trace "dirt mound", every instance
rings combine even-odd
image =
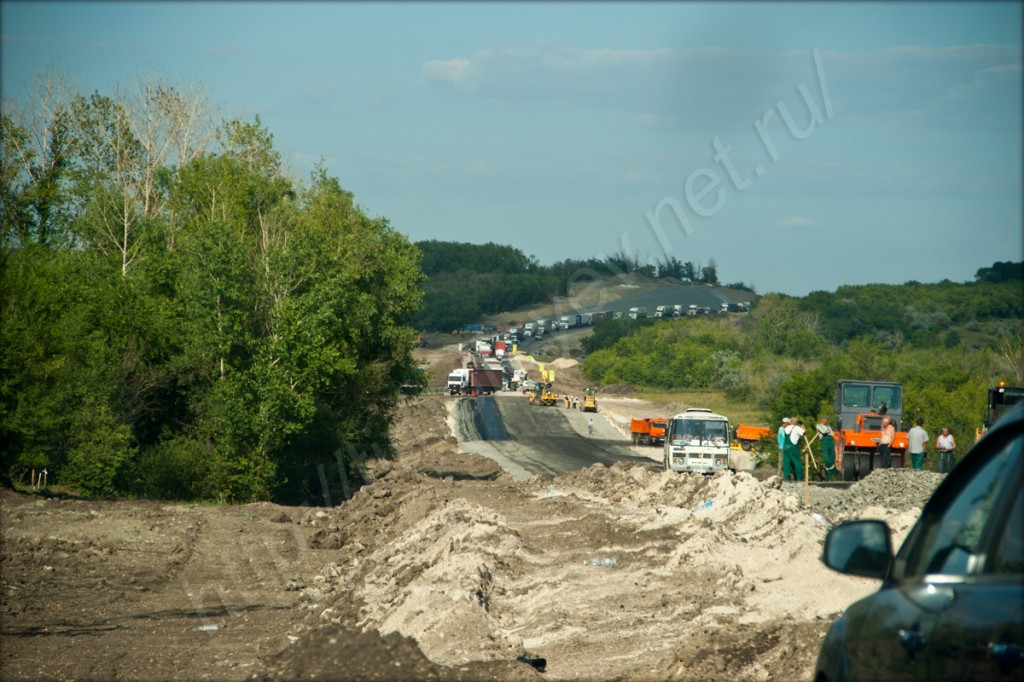
[[[412,637],[431,662],[454,667],[476,660],[504,666],[519,656],[542,655],[549,659],[548,677],[594,679],[792,679],[808,677],[820,640],[836,612],[877,587],[875,582],[838,575],[825,569],[818,560],[825,532],[833,522],[868,515],[886,519],[901,539],[941,476],[898,471],[877,472],[845,491],[813,487],[810,506],[803,503],[804,486],[771,477],[764,481],[745,473],[685,477],[634,464],[598,465],[556,477],[518,483],[504,476],[493,482],[430,478],[425,462],[454,456],[452,440],[432,434],[427,447],[413,447],[418,454],[392,465],[341,509],[317,511],[302,521],[318,533],[326,523],[344,538],[337,550],[324,553],[330,562],[312,580],[304,598],[310,624],[355,622],[360,628]],[[446,414],[444,399],[424,398],[411,413],[440,422]]]
[[[453,675],[425,657],[413,640],[394,633],[384,636],[376,631],[363,632],[332,626],[318,628],[299,639],[295,644],[271,657],[263,670],[251,679],[263,681],[311,679],[324,680],[344,680],[348,682],[441,680],[454,679]]]
[[[332,625],[316,628],[299,639],[291,646],[270,657],[263,670],[251,678],[258,681],[315,679],[324,681],[365,682],[418,682],[422,681],[453,682],[475,682],[481,680],[501,680],[509,682],[526,682],[544,679],[533,666],[519,661],[473,662],[454,667],[438,665],[425,657],[415,640],[395,633],[381,635],[377,630],[361,631]]]

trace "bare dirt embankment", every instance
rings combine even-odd
[[[876,584],[831,573],[817,561],[827,523],[863,516],[886,518],[902,538],[940,477],[927,472],[879,471],[845,491],[814,490],[810,508],[803,506],[803,489],[774,479],[762,483],[747,473],[706,478],[673,475],[640,464],[597,466],[551,479],[512,480],[490,460],[461,452],[446,423],[445,397],[426,396],[407,403],[396,429],[400,457],[396,462],[369,462],[373,482],[335,508],[289,508],[266,503],[228,508],[197,505],[45,499],[3,492],[0,617],[2,679],[404,679],[507,680],[543,679],[531,666],[515,661],[518,656],[547,658],[546,679],[792,680],[808,678],[821,637],[831,620],[853,600],[876,588]]]

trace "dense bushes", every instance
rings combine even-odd
[[[1024,334],[1020,321],[1021,281],[1008,280],[998,284],[986,281],[963,284],[943,283],[928,285],[841,287],[834,295],[819,291],[802,299],[776,295],[762,296],[749,316],[638,321],[619,320],[600,322],[584,346],[589,352],[583,366],[584,375],[594,383],[609,384],[623,381],[649,389],[718,389],[732,399],[755,402],[776,422],[782,417],[797,415],[809,420],[832,412],[834,384],[840,379],[894,380],[905,384],[905,414],[910,418],[923,417],[937,429],[942,422],[969,439],[984,417],[985,388],[1001,379],[1017,385],[1024,384]]]
[[[225,121],[217,125],[217,144],[186,138],[179,114],[197,111],[178,90],[160,84],[140,89],[136,100],[78,96],[48,103],[49,119],[18,118],[5,107],[2,129],[4,220],[0,261],[0,432],[3,472],[16,481],[27,481],[31,470],[48,469],[50,483],[69,485],[86,494],[239,501],[274,498],[293,501],[322,500],[357,470],[361,451],[389,452],[388,426],[398,399],[398,385],[411,371],[412,328],[407,324],[421,301],[419,251],[381,219],[369,218],[322,166],[304,183],[285,178],[271,135],[259,122]],[[176,150],[173,156],[153,157],[153,149]],[[191,120],[189,133],[204,128]],[[34,149],[31,140],[48,141]]]
[[[815,291],[799,301],[799,309],[818,318],[822,335],[834,344],[861,336],[873,336],[883,341],[892,338],[896,334],[918,346],[946,345],[946,338],[955,328],[995,320],[1018,321],[1024,313],[1020,280],[1008,279],[998,282],[980,278],[974,283],[955,283],[947,281],[935,284],[908,283],[903,285],[884,285],[880,284],[840,287],[833,293]]]

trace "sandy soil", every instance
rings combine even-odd
[[[706,477],[678,476],[639,464],[594,467],[548,479],[514,480],[489,459],[462,452],[447,423],[449,397],[428,395],[408,401],[396,426],[399,460],[368,462],[372,482],[334,508],[284,507],[270,504],[224,507],[132,501],[90,501],[1,493],[2,545],[0,552],[0,676],[4,679],[101,679],[604,680],[786,680],[809,678],[821,637],[839,612],[878,584],[829,572],[817,560],[828,524],[865,516],[887,519],[901,540],[941,477],[934,473],[890,470],[875,473],[846,490],[812,488],[808,506],[803,487],[743,472]],[[458,356],[440,348],[423,352],[423,359],[440,367]],[[544,675],[516,658],[546,659]],[[612,401],[601,414],[614,421]]]

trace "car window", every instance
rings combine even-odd
[[[1019,488],[1017,492],[1015,502],[999,540],[989,572],[1000,575],[1024,575],[1024,489]]]
[[[1003,486],[1009,480],[1014,461],[1021,447],[1020,439],[1011,439],[1000,444],[992,443],[999,450],[978,468],[968,470],[960,469],[954,475],[964,476],[959,486],[943,497],[950,502],[928,507],[921,519],[922,533],[917,537],[907,557],[906,576],[940,575],[962,576],[968,572],[970,558],[978,552],[985,524]]]

